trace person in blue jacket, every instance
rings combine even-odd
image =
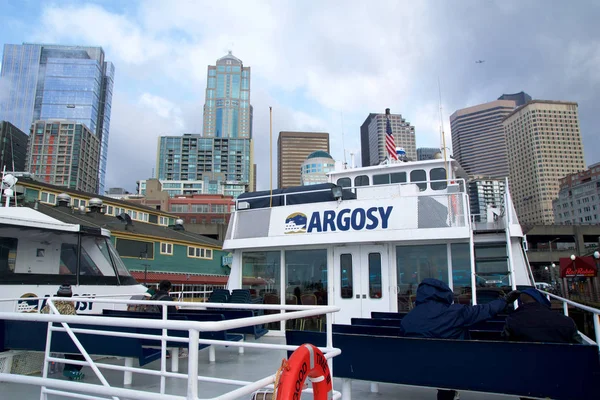
[[[506,297],[496,299],[486,304],[472,306],[468,305],[453,304],[454,296],[452,291],[447,284],[440,280],[427,278],[423,280],[417,288],[416,305],[401,321],[401,325],[404,335],[408,337],[455,339],[468,339],[468,328],[477,323],[491,318],[504,310],[508,304],[517,300],[521,292],[511,291]],[[438,400],[454,400],[458,393],[453,390],[438,390]]]

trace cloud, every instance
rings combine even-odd
[[[369,112],[381,112],[388,107],[415,125],[418,147],[440,146],[438,78],[441,84],[446,145],[451,148],[449,116],[458,109],[494,100],[502,94],[524,90],[535,98],[579,101],[581,125],[588,163],[600,161],[598,130],[600,116],[595,110],[600,100],[600,35],[596,27],[600,6],[591,0],[575,4],[513,1],[447,3],[435,1],[380,1],[368,3],[360,1],[223,1],[210,3],[186,0],[170,3],[159,0],[149,0],[110,8],[107,2],[103,5],[57,4],[45,6],[31,38],[37,41],[101,45],[116,66],[115,96],[110,151],[115,151],[115,141],[149,140],[161,134],[201,133],[207,67],[230,49],[252,69],[255,151],[259,174],[259,187],[268,184],[268,160],[269,106],[274,106],[274,141],[280,130],[314,130],[330,132],[333,157],[341,161],[345,152],[360,152],[359,129]],[[155,143],[149,152],[135,156],[143,167],[127,174],[117,173],[131,164],[109,152],[108,186],[129,186],[133,180],[146,177],[155,160]],[[125,113],[140,119],[140,128],[125,124]],[[474,64],[477,59],[485,59],[485,64]]]

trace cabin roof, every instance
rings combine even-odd
[[[169,240],[212,246],[217,248],[221,248],[222,242],[205,236],[181,230],[175,230],[168,227],[137,221],[133,221],[132,225],[128,226],[115,217],[94,211],[90,211],[82,214],[77,210],[65,207],[45,205],[46,204],[39,204],[39,211],[47,216],[59,221],[69,224],[76,224],[107,229],[113,232],[125,233],[140,236],[153,237],[169,241]]]

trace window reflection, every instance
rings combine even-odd
[[[340,254],[340,263],[341,271],[340,275],[341,283],[341,298],[346,299],[351,299],[353,296],[353,273],[352,254]]]
[[[242,287],[250,290],[251,297],[261,299],[264,304],[280,304],[280,251],[269,251],[267,252],[244,252],[242,256]]]
[[[286,296],[295,297],[297,300],[297,304],[310,305],[327,305],[327,250],[323,249],[318,250],[298,250],[285,252],[286,278]]]
[[[439,244],[435,245],[403,246],[396,246],[397,277],[398,293],[398,305],[400,311],[405,311],[413,309],[417,287],[422,280],[428,278],[434,278],[448,283],[448,270],[447,249],[446,244]]]
[[[369,268],[369,297],[378,299],[382,297],[382,287],[381,264],[381,253],[370,253],[368,258]]]
[[[451,245],[452,268],[453,284],[453,288],[455,296],[455,302],[463,304],[470,304],[471,300],[471,273],[469,243],[455,243]]]

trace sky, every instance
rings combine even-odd
[[[0,2],[0,38],[3,43],[19,44],[25,42],[101,46],[116,69],[110,133],[106,187],[124,187],[133,192],[137,180],[151,178],[155,167],[158,136],[202,132],[202,114],[208,66],[230,51],[252,69],[251,102],[255,110],[253,131],[259,190],[269,188],[269,106],[273,107],[273,179],[276,183],[276,145],[278,132],[298,130],[329,132],[332,157],[341,161],[354,155],[360,166],[360,126],[369,113],[390,110],[401,115],[415,127],[417,147],[440,147],[440,105],[447,147],[451,147],[449,116],[456,110],[497,99],[501,94],[525,91],[535,99],[577,101],[587,165],[600,161],[600,31],[600,2],[592,0],[569,2],[553,0],[448,1],[280,0],[219,0],[65,1],[4,0]]]

